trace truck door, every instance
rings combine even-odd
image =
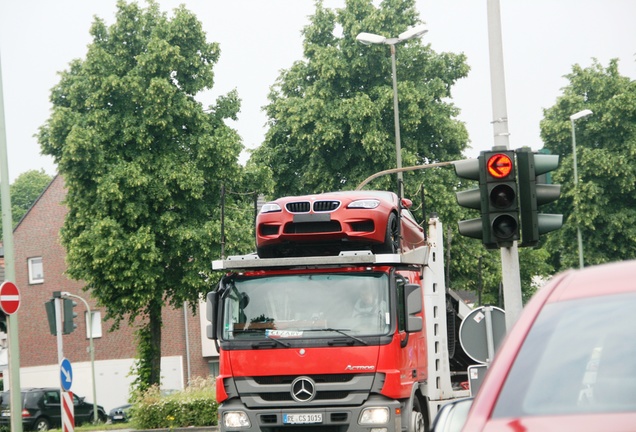
[[[395,282],[397,297],[397,316],[398,330],[401,342],[401,349],[399,354],[401,375],[406,380],[413,380],[417,378],[418,374],[418,367],[420,359],[420,346],[421,342],[420,334],[423,332],[415,333],[406,333],[408,316],[405,287],[409,281],[404,276],[396,273]]]

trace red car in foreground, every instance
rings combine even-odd
[[[394,253],[399,249],[404,252],[425,244],[423,229],[415,220],[408,209],[413,205],[409,199],[399,199],[395,193],[384,191],[344,191],[329,193],[281,198],[265,204],[261,209],[256,222],[256,243],[258,255],[262,258],[285,256],[335,254],[344,250],[370,249],[376,253]]]
[[[636,431],[636,261],[626,261],[570,271],[554,277],[546,286],[539,290],[525,308],[519,319],[500,347],[471,407],[467,410],[470,400],[447,405],[439,412],[434,432],[460,430],[472,432],[569,431],[585,432],[608,431],[619,432]]]

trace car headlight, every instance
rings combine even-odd
[[[223,420],[225,427],[228,428],[251,427],[251,423],[246,413],[242,411],[229,411],[224,413]]]
[[[380,201],[375,199],[366,199],[362,200],[357,200],[350,203],[347,207],[348,208],[356,208],[369,209],[373,209],[378,207],[380,203]]]
[[[372,408],[367,408],[362,411],[358,423],[361,425],[367,425],[386,424],[389,420],[389,411],[388,407],[370,407]]]
[[[260,213],[278,212],[282,210],[281,209],[280,205],[273,203],[267,203],[262,206]]]

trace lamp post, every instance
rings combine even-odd
[[[572,141],[573,163],[573,172],[575,191],[575,202],[579,195],[578,192],[578,180],[577,165],[576,144],[575,121],[579,119],[594,114],[591,110],[587,109],[578,112],[570,116],[572,132]],[[578,245],[579,265],[580,269],[584,267],[583,250],[582,236],[581,234],[580,225],[577,220],[577,237]]]
[[[394,107],[395,147],[396,145],[396,162],[398,170],[402,168],[399,117],[396,66],[395,45],[401,42],[405,41],[424,35],[428,30],[424,24],[410,28],[397,37],[389,38],[375,34],[362,32],[357,35],[356,40],[366,45],[373,44],[380,44],[389,45],[390,49],[392,64],[393,103]],[[403,197],[403,171],[397,171],[399,197]]]
[[[82,301],[87,309],[88,317],[89,346],[91,366],[92,384],[93,410],[93,422],[97,423],[99,418],[98,417],[97,404],[96,391],[95,368],[94,352],[93,335],[93,318],[91,310],[89,305],[87,301],[83,298],[77,295],[66,292],[62,292],[61,295],[64,299],[69,297],[78,299]]]

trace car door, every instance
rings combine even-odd
[[[42,402],[42,410],[45,416],[50,419],[52,425],[61,425],[61,403],[59,390],[52,389],[43,391],[41,398]]]
[[[88,404],[85,402],[83,397],[79,397],[73,393],[73,402],[75,414],[75,424],[80,424],[92,421],[91,414],[92,408],[92,404]]]

